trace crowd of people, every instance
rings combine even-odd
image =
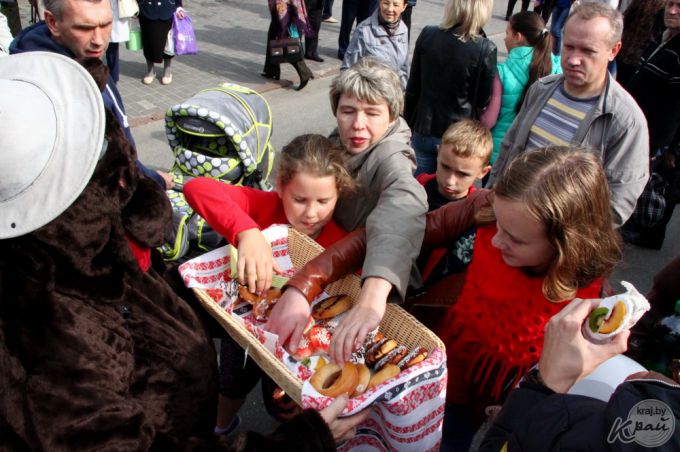
[[[607,279],[622,258],[623,241],[660,249],[680,191],[678,159],[680,131],[680,0],[664,0],[651,7],[643,0],[632,0],[624,16],[607,2],[538,2],[542,12],[512,12],[515,2],[509,2],[505,40],[508,58],[498,64],[496,45],[483,34],[493,6],[492,0],[447,0],[440,24],[425,27],[416,40],[412,61],[407,60],[412,2],[404,0],[344,0],[338,54],[343,66],[330,85],[330,105],[337,126],[328,138],[311,132],[292,139],[278,155],[274,193],[198,177],[183,186],[189,204],[238,250],[237,279],[253,293],[264,293],[278,270],[262,228],[286,223],[327,248],[286,282],[265,326],[294,354],[310,317],[310,304],[329,283],[360,271],[361,289],[354,304],[333,333],[329,354],[334,362],[345,363],[382,321],[388,301],[399,303],[437,333],[446,346],[448,375],[441,450],[466,451],[493,406],[504,406],[492,419],[481,450],[600,450],[613,444],[607,436],[616,420],[642,399],[662,400],[680,423],[680,384],[655,373],[633,376],[606,403],[564,394],[606,360],[627,350],[628,331],[599,346],[584,339],[580,327],[595,306],[591,300],[609,294]],[[44,0],[44,19],[0,45],[12,55],[0,58],[0,146],[6,155],[6,173],[0,180],[0,369],[0,449],[243,450],[332,450],[370,416],[370,409],[350,417],[339,416],[349,400],[343,395],[320,413],[271,396],[276,385],[246,356],[240,346],[211,322],[157,251],[172,220],[166,192],[172,179],[140,163],[117,84],[117,48],[108,44],[116,14],[108,0]],[[332,1],[269,0],[271,21],[266,42],[289,35],[292,25],[305,37],[307,59],[320,60],[316,46],[321,22],[332,20]],[[140,2],[147,84],[155,80],[155,63],[164,62],[161,84],[172,82],[171,58],[163,52],[172,14],[183,14],[180,1]],[[282,424],[269,436],[246,431],[234,438],[243,401],[261,378],[266,410]],[[650,316],[633,333],[643,333],[679,299],[680,260],[676,260],[655,279]],[[646,199],[662,180],[664,205],[651,214]],[[294,62],[302,89],[313,76],[303,59]],[[278,79],[281,70],[267,52],[263,76]],[[660,445],[670,451],[680,448],[679,434]],[[212,338],[222,339],[219,367]],[[645,23],[635,27],[629,14],[643,14]],[[622,76],[617,78],[617,59],[621,55]],[[545,10],[553,10],[549,30]]]

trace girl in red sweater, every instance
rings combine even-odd
[[[332,220],[335,204],[340,194],[353,189],[355,183],[344,166],[342,151],[327,138],[317,134],[307,134],[295,138],[282,149],[277,161],[276,192],[267,192],[249,187],[235,186],[207,178],[196,178],[185,184],[184,193],[189,204],[200,215],[219,233],[238,248],[238,276],[241,283],[248,285],[250,291],[262,293],[271,287],[273,272],[277,270],[269,243],[260,231],[274,224],[289,224],[326,247],[348,234]],[[236,415],[247,395],[258,382],[261,370],[250,359],[243,368],[244,356],[243,350],[230,337],[222,339],[220,374],[220,395],[216,433],[227,433],[235,428],[240,421]],[[271,394],[266,393],[264,398],[267,404]]]
[[[472,257],[463,286],[449,311],[440,334],[447,347],[448,386],[442,451],[468,447],[474,433],[481,423],[484,407],[502,401],[521,376],[539,360],[546,322],[574,298],[596,298],[602,295],[603,281],[621,257],[620,238],[613,225],[608,184],[598,159],[582,149],[547,148],[525,153],[518,157],[495,184],[493,203],[477,212],[476,221],[488,224],[477,229]]]

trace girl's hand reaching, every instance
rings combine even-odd
[[[237,270],[239,282],[243,285],[247,284],[249,292],[261,295],[271,287],[274,272],[279,273],[280,270],[273,258],[271,247],[267,240],[259,229],[249,229],[238,233],[238,253]]]
[[[291,353],[297,352],[297,347],[303,335],[304,330],[308,323],[311,312],[309,303],[303,294],[297,289],[292,287],[288,287],[274,306],[265,329],[279,336],[279,342],[282,346],[289,342],[289,349]]]
[[[330,351],[331,358],[338,363],[343,363],[349,360],[352,353],[365,341],[367,334],[378,327],[385,313],[387,298],[392,287],[391,283],[381,278],[369,277],[364,282],[358,298],[355,304],[333,333]]]

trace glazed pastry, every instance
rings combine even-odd
[[[367,390],[371,375],[369,368],[363,364],[357,364],[357,368],[359,376],[359,380],[357,385],[354,391],[351,395],[351,397],[356,397],[362,394]]]
[[[395,365],[391,364],[387,364],[383,369],[375,373],[371,378],[369,382],[367,390],[379,385],[394,377],[396,377],[401,371],[399,367]]]
[[[312,317],[319,320],[329,319],[343,313],[351,308],[352,302],[348,295],[335,295],[327,298],[315,304],[312,310]]]
[[[359,372],[356,365],[348,362],[341,367],[333,362],[325,365],[315,372],[310,379],[310,383],[319,393],[325,396],[334,398],[344,394],[353,394],[359,383]]]
[[[427,350],[422,347],[417,347],[402,358],[397,364],[402,370],[410,367],[426,359],[428,355]]]
[[[367,353],[366,357],[366,361],[368,365],[373,365],[382,359],[386,355],[398,346],[397,342],[392,339],[383,339]]]
[[[408,354],[408,350],[404,345],[399,345],[388,353],[375,364],[375,370],[379,371],[384,368],[388,364],[397,364],[402,358]]]
[[[250,292],[246,286],[239,286],[239,297],[245,301],[253,305],[253,313],[256,319],[262,321],[267,320],[273,306],[280,297],[281,295],[280,289],[276,288],[271,288],[265,292],[265,294],[261,297],[256,294]]]

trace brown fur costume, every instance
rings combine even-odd
[[[55,220],[30,234],[0,242],[0,450],[160,450],[226,448],[271,450],[282,445],[299,450],[320,450],[334,447],[329,430],[319,415],[309,411],[268,438],[251,433],[235,445],[227,446],[212,436],[217,396],[216,352],[199,319],[186,302],[179,298],[162,278],[163,262],[156,258],[147,273],[140,269],[131,251],[126,235],[146,246],[159,246],[171,216],[169,201],[155,182],[140,177],[134,163],[136,156],[112,115],[107,111],[107,150],[81,196]],[[101,67],[95,63],[94,77]]]

